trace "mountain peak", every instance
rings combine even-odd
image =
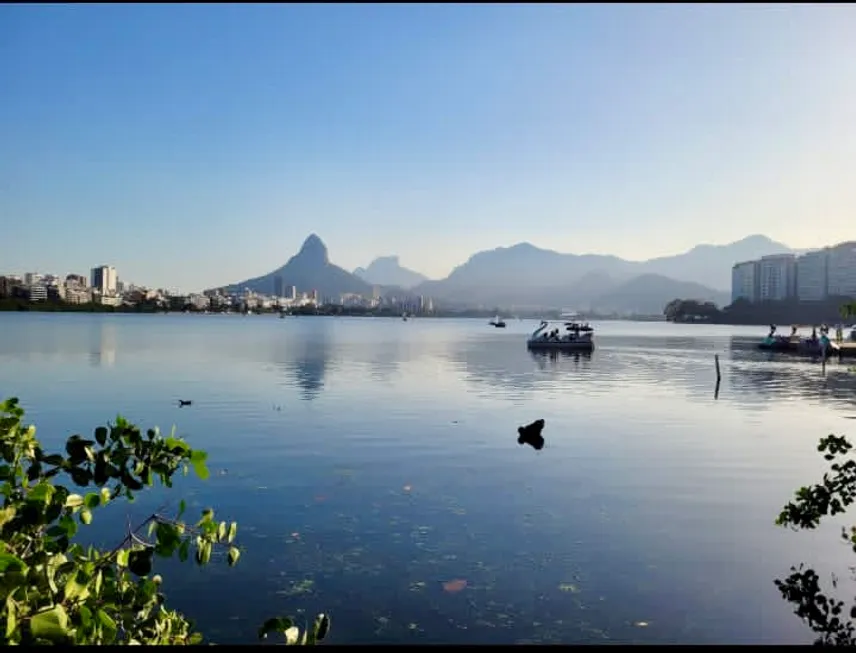
[[[312,233],[306,239],[296,257],[322,261],[326,263],[330,262],[327,248],[323,241],[316,234]]]
[[[388,286],[396,286],[406,289],[411,288],[427,280],[425,276],[401,266],[399,255],[387,255],[378,257],[371,262],[367,268],[358,268],[353,271],[355,275],[372,284]]]

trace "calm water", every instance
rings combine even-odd
[[[184,496],[195,511],[212,505],[221,519],[237,519],[243,555],[237,567],[170,565],[165,572],[167,596],[219,643],[253,641],[256,627],[270,615],[328,610],[333,616],[332,642],[511,643],[515,642],[802,643],[811,639],[771,582],[800,560],[843,572],[853,555],[839,542],[834,524],[816,533],[794,533],[774,526],[773,519],[797,486],[818,479],[823,468],[814,447],[823,434],[846,431],[856,398],[856,377],[834,363],[825,374],[812,362],[772,360],[751,349],[764,329],[629,323],[598,324],[598,350],[591,356],[532,356],[522,342],[535,323],[514,321],[502,332],[478,320],[402,320],[217,316],[0,315],[0,395],[18,395],[45,442],[57,445],[74,431],[88,431],[119,413],[146,426],[172,427],[209,454],[210,480],[182,479],[172,495]],[[113,542],[126,519],[143,519],[168,496],[156,491],[131,506],[113,505],[97,515],[90,532],[99,542]],[[516,444],[516,426],[545,418],[543,451]],[[714,352],[721,355],[723,379],[718,400],[714,398]],[[193,399],[193,407],[178,409],[177,398]]]

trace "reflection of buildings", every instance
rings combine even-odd
[[[93,325],[94,331],[94,336],[90,353],[90,361],[93,366],[103,366],[110,367],[115,365],[117,349],[117,337],[115,324],[107,319],[103,319],[98,321],[97,325]]]

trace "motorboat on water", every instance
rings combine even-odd
[[[559,327],[546,320],[542,320],[539,326],[530,336],[527,341],[527,347],[532,350],[551,350],[585,352],[590,352],[594,350],[594,329],[588,323],[574,320],[564,322],[565,333],[562,333]]]
[[[494,319],[489,322],[490,325],[495,327],[498,328],[506,328],[506,323],[497,315]]]

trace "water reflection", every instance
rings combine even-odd
[[[770,398],[781,400],[800,398],[816,401],[829,400],[848,406],[856,405],[856,374],[852,373],[848,362],[831,361],[824,367],[819,361],[760,351],[752,343],[743,338],[733,338],[730,349],[732,363],[728,381],[732,394],[742,402],[765,408],[774,408],[776,404],[770,404]]]
[[[116,327],[114,323],[103,319],[102,321],[92,324],[92,330],[90,333],[90,364],[95,367],[111,367],[115,365],[118,346]]]
[[[333,353],[333,341],[331,335],[332,323],[327,319],[315,319],[310,328],[301,330],[301,339],[296,338],[276,340],[272,354],[274,364],[289,377],[289,385],[293,385],[300,389],[301,398],[306,401],[316,399],[325,387],[325,378]]]
[[[529,350],[530,355],[542,371],[550,369],[554,369],[560,365],[570,363],[577,366],[583,363],[587,366],[591,363],[592,357],[592,352],[584,352],[537,350]]]

